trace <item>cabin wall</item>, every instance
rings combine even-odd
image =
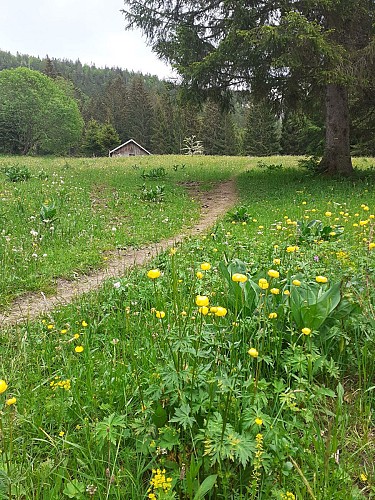
[[[146,155],[147,153],[136,145],[137,144],[130,143],[123,146],[115,151],[111,153],[111,156],[117,156],[124,157],[135,156]]]

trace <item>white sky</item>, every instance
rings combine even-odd
[[[171,68],[158,59],[146,44],[145,40],[138,31],[125,31],[125,24],[123,15],[120,11],[124,6],[123,0],[0,0],[0,49],[15,54],[17,52],[34,56],[45,57],[76,60],[89,64],[94,63],[98,67],[115,66],[144,73],[157,74],[160,78],[173,76]]]

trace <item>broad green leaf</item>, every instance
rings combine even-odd
[[[215,475],[211,475],[206,478],[200,486],[195,496],[194,495],[194,500],[199,500],[203,499],[208,492],[212,489],[216,482],[217,477],[216,473]]]

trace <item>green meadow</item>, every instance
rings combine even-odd
[[[355,176],[349,180],[315,177],[298,166],[298,157],[251,158],[163,156],[133,159],[80,159],[0,158],[1,308],[9,307],[13,298],[34,290],[53,291],[56,277],[72,278],[104,265],[116,249],[141,246],[181,232],[199,220],[199,205],[185,189],[186,182],[200,182],[208,192],[219,181],[235,177],[240,201],[203,236],[191,237],[160,255],[144,268],[137,268],[106,282],[100,291],[89,294],[37,320],[0,329],[0,498],[45,500],[72,499],[186,500],[217,499],[334,500],[375,498],[375,443],[374,428],[375,378],[375,215],[374,160],[357,158]]]

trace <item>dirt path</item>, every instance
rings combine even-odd
[[[199,190],[199,183],[189,183],[185,185],[192,197],[199,200],[201,204],[201,217],[199,222],[190,229],[179,235],[138,249],[130,248],[118,253],[109,260],[106,268],[97,271],[89,275],[83,275],[73,281],[58,279],[56,283],[56,294],[46,297],[43,292],[31,293],[22,296],[15,300],[8,311],[0,314],[0,326],[8,326],[31,320],[40,315],[45,314],[57,307],[68,304],[81,294],[97,289],[109,278],[122,276],[127,269],[145,264],[159,253],[181,241],[187,236],[202,233],[215,223],[218,218],[223,215],[235,204],[237,197],[234,180],[218,183],[210,192]]]

